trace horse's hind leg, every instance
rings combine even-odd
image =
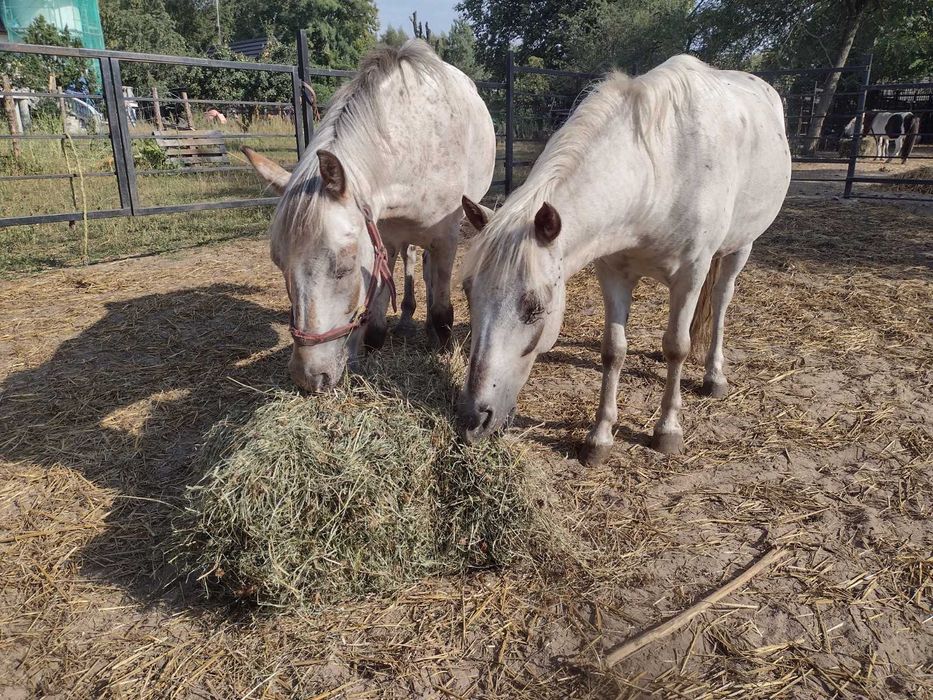
[[[411,335],[414,330],[413,316],[416,309],[415,287],[414,276],[417,257],[417,250],[415,245],[405,244],[401,251],[404,267],[404,293],[401,305],[401,316],[393,331],[402,335]]]
[[[728,384],[724,371],[724,362],[723,349],[725,316],[734,292],[735,280],[745,265],[751,252],[751,244],[745,248],[723,257],[720,263],[719,273],[712,291],[712,310],[710,342],[705,364],[705,373],[701,392],[715,398],[722,398],[728,394]]]
[[[658,451],[667,454],[676,454],[683,450],[684,442],[680,416],[682,410],[681,379],[683,365],[690,351],[690,325],[709,265],[708,261],[704,264],[686,268],[675,277],[670,286],[670,309],[668,325],[662,339],[662,348],[667,364],[667,377],[661,405],[661,415],[654,429],[652,445]]]
[[[627,345],[625,330],[632,298],[632,291],[639,278],[629,275],[622,275],[603,261],[598,261],[596,267],[605,304],[605,325],[602,343],[602,384],[596,422],[586,439],[581,457],[583,463],[594,466],[603,463],[608,459],[613,443],[613,431],[618,415],[617,395],[619,375],[625,360]]]

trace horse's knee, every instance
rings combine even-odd
[[[688,334],[665,333],[662,339],[662,348],[664,356],[667,362],[674,363],[681,363],[686,360],[690,350],[690,340]]]

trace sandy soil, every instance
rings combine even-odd
[[[933,220],[929,212],[873,203],[792,197],[740,279],[729,322],[726,352],[733,394],[718,402],[694,394],[703,371],[691,365],[685,384],[687,454],[667,459],[645,447],[663,388],[660,340],[666,309],[664,290],[654,283],[639,286],[630,324],[629,357],[622,376],[617,444],[606,466],[586,469],[574,458],[597,406],[602,309],[597,286],[589,271],[572,280],[567,318],[559,344],[539,361],[521,397],[516,428],[531,458],[548,466],[561,499],[556,507],[587,545],[584,565],[555,574],[525,570],[480,572],[455,580],[426,580],[396,594],[272,617],[202,599],[195,586],[181,584],[166,559],[166,535],[184,487],[199,477],[189,470],[191,452],[210,425],[256,388],[283,385],[287,345],[285,294],[262,241],[240,241],[193,251],[18,278],[0,289],[0,698],[64,697],[394,697],[933,698],[933,328]],[[790,557],[682,629],[606,671],[599,662],[617,643],[685,608],[774,543],[791,549]],[[458,334],[465,336],[466,304],[457,295]],[[397,340],[385,352],[406,351]]]

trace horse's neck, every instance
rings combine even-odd
[[[625,249],[632,244],[633,221],[640,215],[639,208],[652,199],[657,187],[650,162],[642,146],[627,136],[612,140],[611,148],[594,148],[591,157],[586,160],[574,175],[555,187],[549,197],[549,201],[559,212],[562,222],[560,237],[565,267],[568,277],[597,259]]]

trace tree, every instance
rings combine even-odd
[[[488,74],[483,67],[477,60],[476,53],[476,37],[470,25],[462,18],[454,21],[448,34],[443,37],[442,49],[441,53],[444,60],[453,65],[475,80],[481,80],[487,78]]]
[[[519,61],[524,62],[532,55],[541,58],[545,64],[552,66],[563,63],[566,53],[567,19],[586,6],[586,0],[531,0],[527,2],[515,2],[511,0],[461,0],[456,7],[466,21],[471,25],[476,37],[476,54],[480,62],[493,74],[499,75],[503,73],[508,49],[514,48]]]
[[[688,51],[692,42],[696,3],[692,0],[593,0],[571,15],[565,16],[563,22],[566,26],[565,59],[568,66],[589,72],[617,67],[642,72],[662,62],[672,55]]]
[[[265,30],[267,36],[273,36],[283,43],[293,43],[296,28],[307,28],[311,63],[315,65],[342,68],[355,68],[363,54],[374,45],[378,27],[377,10],[373,0],[279,0],[272,2],[265,0],[243,0],[227,6],[232,14],[231,39],[253,38]]]
[[[380,42],[388,46],[395,47],[397,48],[402,46],[409,38],[402,27],[394,27],[390,25],[386,29],[380,38]]]
[[[100,0],[101,20],[107,45],[109,49],[140,52],[183,55],[189,52],[189,45],[177,30],[175,22],[165,7],[163,0]],[[171,82],[175,69],[171,66],[146,63],[121,62],[122,82],[140,89],[150,86],[161,86]]]
[[[44,92],[48,90],[52,75],[59,88],[86,86],[91,93],[97,89],[97,76],[92,67],[93,60],[87,59],[26,54],[7,54],[3,55],[2,73],[11,76],[19,86],[26,87],[34,91]],[[23,43],[67,47],[82,47],[81,40],[66,30],[60,30],[40,15],[27,27],[23,35]]]

